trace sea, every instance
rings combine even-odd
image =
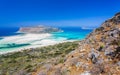
[[[71,41],[81,40],[85,38],[93,29],[83,29],[80,27],[60,27],[58,28],[64,31],[60,32],[47,33],[43,34],[32,34],[18,33],[19,27],[4,27],[0,28],[0,54],[8,53],[9,52],[20,51],[26,49],[40,47],[50,45],[52,45],[64,42]]]

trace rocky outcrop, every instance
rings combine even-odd
[[[46,26],[48,27],[44,26],[36,26],[34,27],[21,27],[18,32],[23,33],[46,33],[57,32],[61,31],[61,30],[57,28],[50,27]]]
[[[35,73],[32,74],[39,75],[120,75],[120,13],[117,13],[114,17],[110,19],[105,21],[100,27],[96,29],[92,32],[83,40],[79,43],[79,47],[75,50],[70,53],[64,58],[64,62],[60,64],[56,64],[48,63],[51,64],[50,67],[42,67]]]

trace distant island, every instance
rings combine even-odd
[[[24,33],[45,33],[58,32],[63,31],[61,29],[53,27],[47,26],[35,26],[33,27],[20,27],[19,31],[17,32]]]

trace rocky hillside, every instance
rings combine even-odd
[[[48,63],[37,69],[36,72],[33,73],[33,75],[120,75],[120,13],[116,13],[115,16],[110,19],[106,20],[100,27],[96,29],[87,36],[84,40],[79,43],[79,47],[75,50],[69,53],[64,59],[64,61],[59,64],[56,64]]]

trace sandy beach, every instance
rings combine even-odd
[[[13,36],[2,37],[4,38],[1,40],[0,41],[1,46],[0,47],[0,54],[4,54],[14,52],[20,51],[32,48],[42,47],[45,46],[54,45],[60,43],[71,41],[75,41],[73,40],[68,40],[65,38],[61,38],[63,37],[55,39],[54,39],[52,35],[53,34],[49,34],[48,33],[44,34],[25,34]],[[9,46],[14,45],[22,45],[23,44],[30,44],[25,46],[19,47],[13,47],[9,48]]]

